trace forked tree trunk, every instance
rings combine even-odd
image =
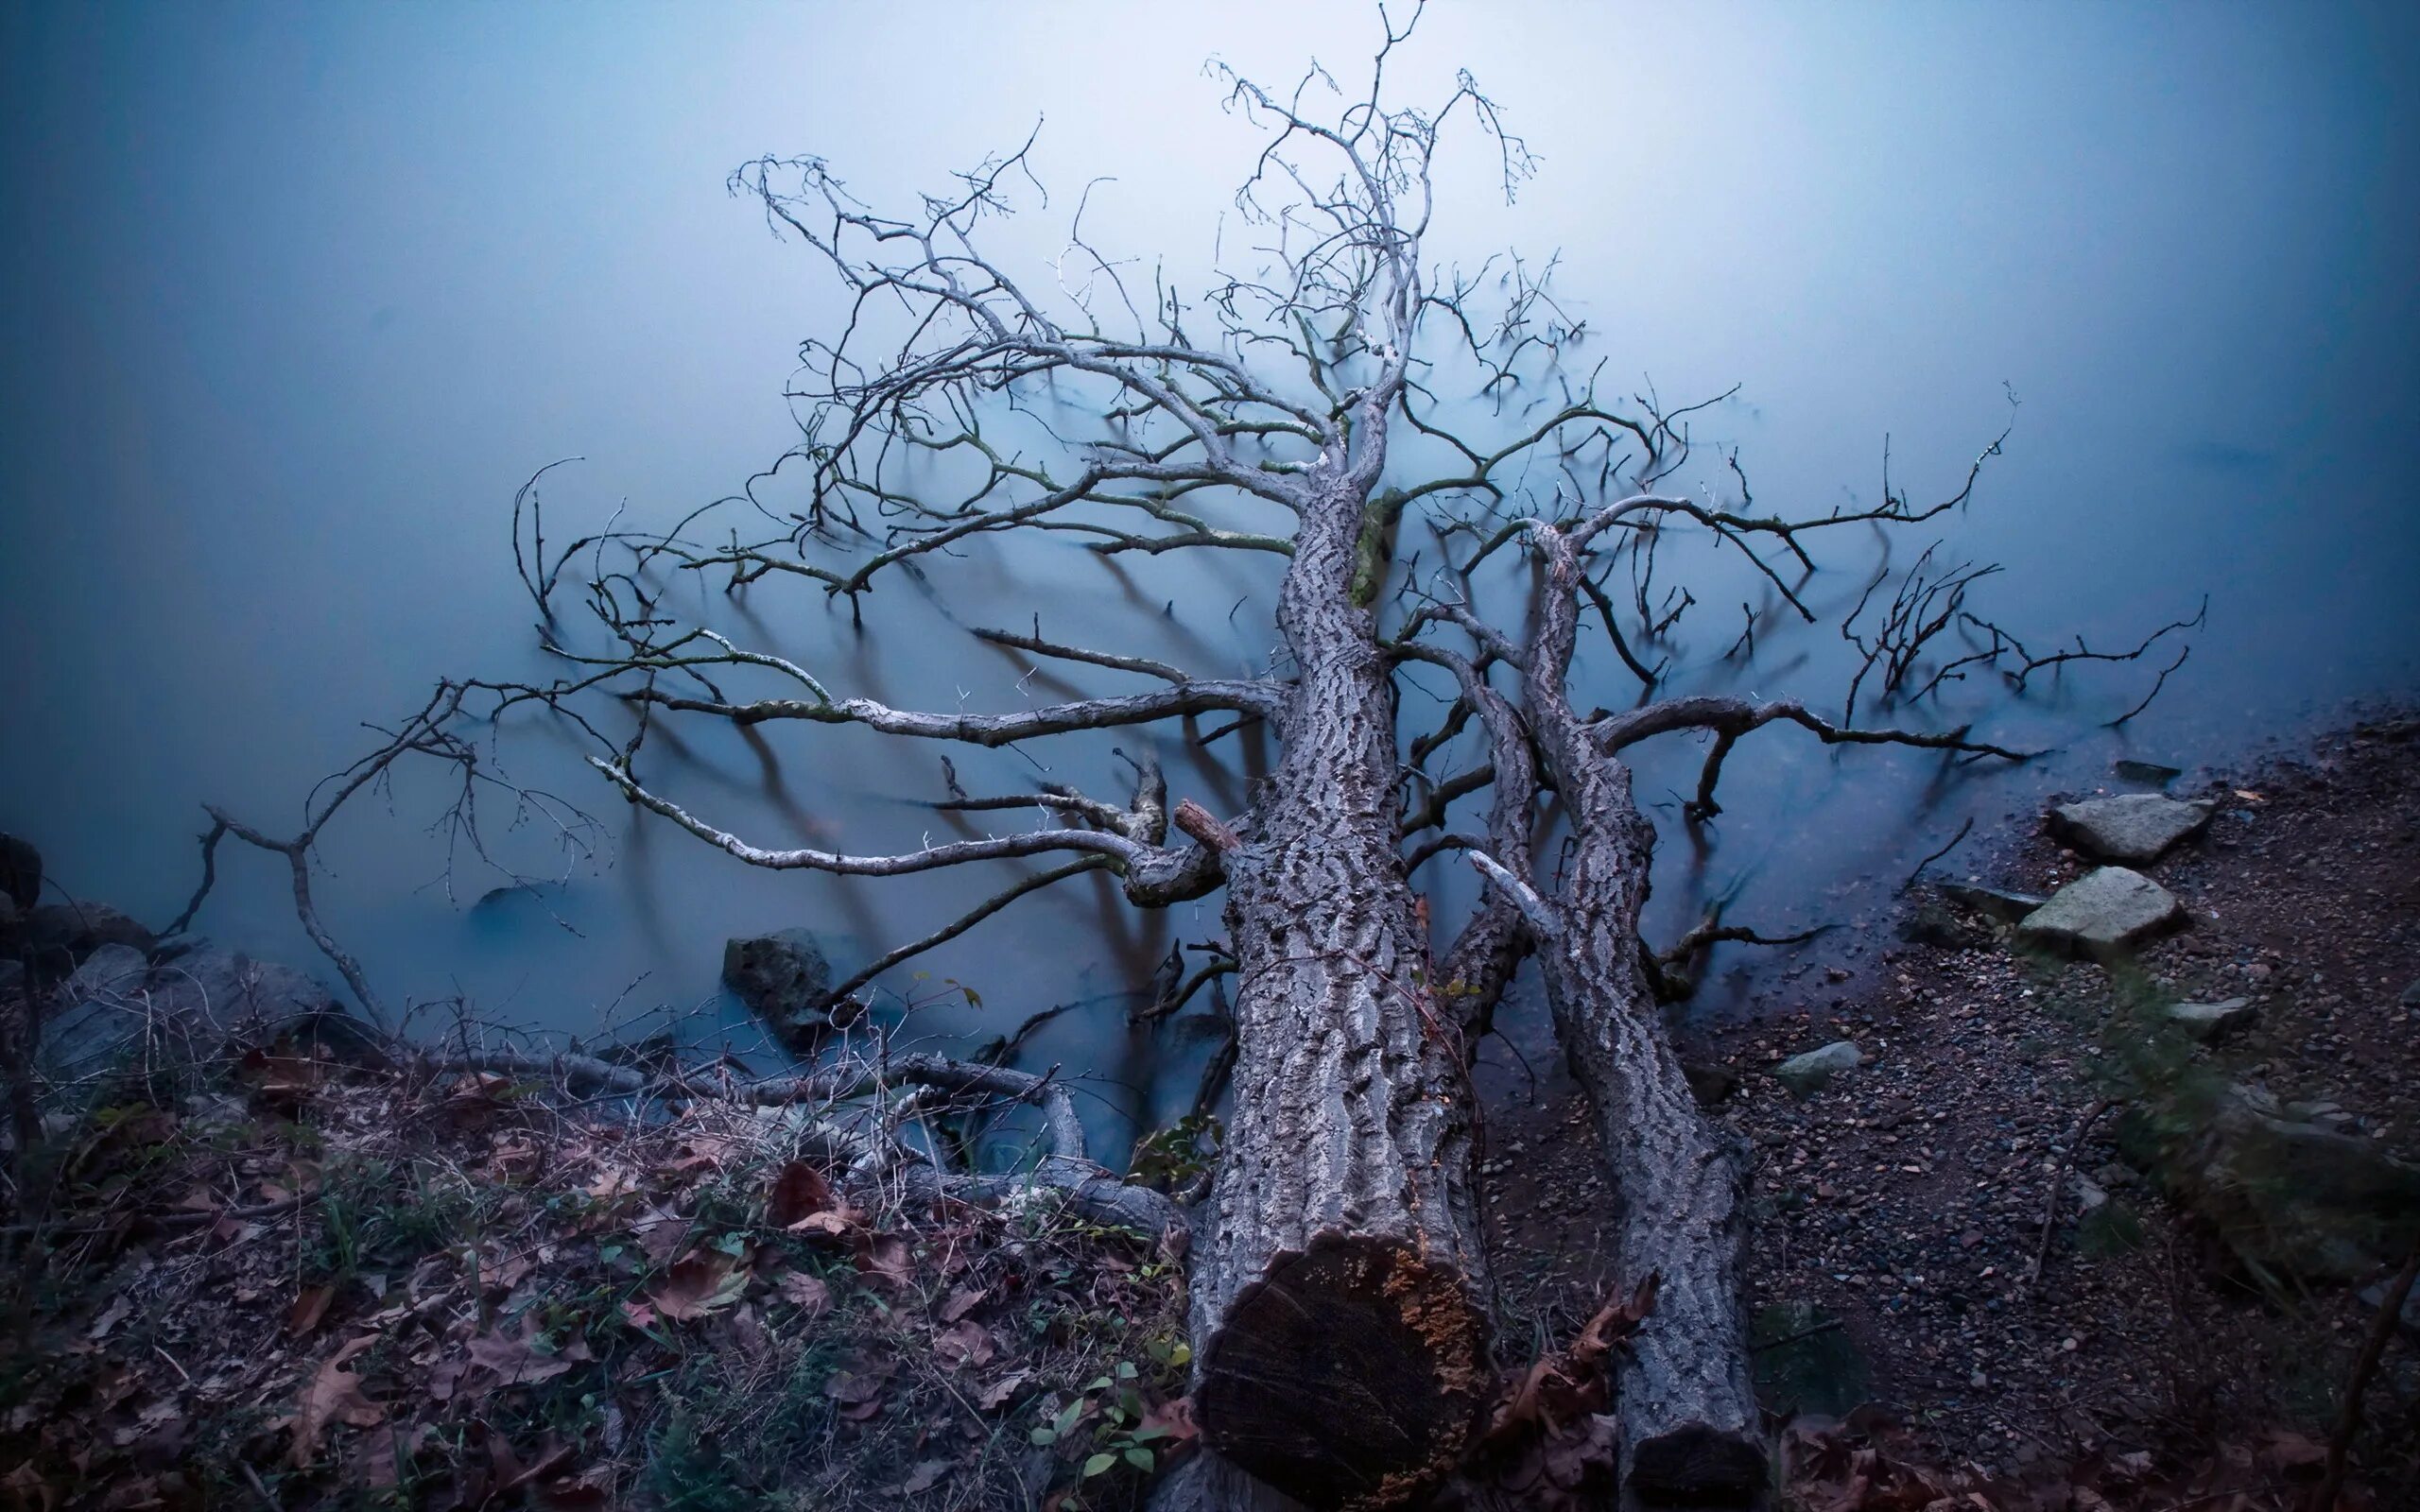
[[[1314,1506],[1382,1506],[1407,1498],[1457,1463],[1490,1388],[1488,1283],[1472,1186],[1473,1101],[1459,1052],[1429,1002],[1429,962],[1396,845],[1395,711],[1390,670],[1374,642],[1371,613],[1352,594],[1362,499],[1340,490],[1305,513],[1281,598],[1278,621],[1298,663],[1281,757],[1239,847],[1226,855],[1227,917],[1239,964],[1233,1108],[1212,1199],[1212,1228],[1192,1284],[1200,1363],[1195,1400],[1205,1442],[1236,1466]]]
[[[1648,895],[1654,830],[1636,809],[1628,766],[1597,749],[1561,688],[1571,643],[1572,593],[1559,576],[1573,567],[1566,554],[1551,571],[1525,688],[1525,711],[1565,810],[1572,839],[1558,890],[1543,902],[1552,922],[1539,947],[1545,986],[1559,1040],[1594,1112],[1620,1202],[1616,1257],[1622,1276],[1660,1278],[1653,1310],[1618,1359],[1615,1408],[1621,1428],[1624,1497],[1633,1505],[1748,1506],[1758,1501],[1768,1484],[1737,1281],[1745,1228],[1743,1160],[1734,1138],[1703,1116],[1685,1077],[1641,959],[1638,916]]]

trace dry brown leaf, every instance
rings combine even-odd
[[[607,1166],[602,1169],[585,1190],[588,1195],[601,1201],[610,1201],[640,1190],[638,1184],[629,1172],[617,1166]]]
[[[799,1160],[786,1162],[775,1176],[769,1195],[769,1222],[774,1227],[784,1228],[834,1207],[834,1194],[826,1178],[811,1165]]]
[[[805,1234],[837,1237],[847,1233],[853,1226],[853,1219],[846,1212],[835,1210],[813,1212],[784,1227],[786,1231]]]
[[[95,1320],[87,1333],[87,1338],[97,1341],[104,1338],[123,1321],[131,1309],[131,1302],[126,1295],[120,1293]]]
[[[377,1343],[377,1334],[365,1334],[343,1345],[320,1366],[304,1389],[292,1420],[293,1440],[289,1458],[295,1469],[307,1469],[316,1457],[321,1436],[331,1420],[357,1427],[372,1427],[383,1420],[386,1408],[365,1396],[359,1376],[344,1368],[350,1361]]]
[[[510,1337],[494,1332],[470,1341],[466,1349],[473,1365],[491,1373],[495,1379],[475,1388],[473,1394],[478,1396],[502,1387],[544,1382],[568,1372],[575,1362],[561,1355],[544,1353],[535,1348],[531,1334],[526,1331],[521,1337]]]
[[[869,1279],[891,1284],[905,1284],[910,1276],[910,1250],[907,1240],[899,1235],[860,1233],[856,1240],[856,1264],[858,1271]]]
[[[972,1321],[962,1321],[936,1334],[933,1347],[934,1357],[943,1366],[955,1369],[986,1365],[994,1358],[994,1350],[991,1336],[982,1326]]]
[[[802,1309],[807,1317],[820,1316],[831,1308],[830,1289],[823,1280],[801,1272],[792,1271],[783,1275],[777,1284],[777,1291],[783,1299]]]
[[[631,1224],[641,1250],[652,1266],[661,1267],[670,1263],[687,1238],[689,1225],[685,1218],[660,1208],[651,1207]]]
[[[825,1384],[825,1394],[835,1400],[847,1404],[857,1404],[878,1397],[885,1383],[885,1376],[872,1369],[845,1369],[834,1372]]]
[[[899,1488],[900,1493],[906,1495],[921,1494],[939,1483],[951,1468],[949,1461],[935,1459],[920,1463]]]
[[[701,1249],[690,1253],[671,1267],[661,1286],[646,1295],[659,1314],[676,1320],[690,1320],[705,1316],[740,1299],[752,1276],[750,1272],[737,1266],[735,1260],[718,1250]]]
[[[1028,1379],[1031,1372],[1026,1368],[1020,1368],[1012,1371],[982,1388],[976,1397],[976,1405],[986,1411],[995,1410],[1012,1399]]]
[[[302,1288],[289,1310],[285,1327],[289,1334],[298,1337],[307,1335],[319,1326],[327,1312],[337,1289],[331,1284],[321,1283]]]
[[[1157,1429],[1171,1443],[1189,1443],[1197,1437],[1199,1430],[1194,1418],[1190,1396],[1177,1398],[1151,1408],[1146,1415],[1140,1426],[1142,1430]]]
[[[980,1288],[958,1287],[949,1293],[940,1311],[941,1319],[946,1323],[956,1323],[985,1298],[986,1291]]]

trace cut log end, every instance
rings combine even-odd
[[[1769,1486],[1769,1469],[1763,1447],[1748,1435],[1721,1430],[1704,1423],[1693,1423],[1636,1444],[1624,1487],[1631,1502],[1651,1507],[1746,1508],[1761,1504]]]
[[[1250,1473],[1315,1507],[1374,1508],[1399,1504],[1458,1464],[1492,1383],[1486,1353],[1488,1323],[1458,1268],[1426,1261],[1400,1242],[1332,1233],[1316,1238],[1305,1253],[1282,1255],[1262,1278],[1242,1290],[1205,1349],[1195,1400],[1207,1444]]]

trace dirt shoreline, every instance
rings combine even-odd
[[[1829,1415],[1878,1403],[1906,1426],[1895,1451],[1996,1486],[2071,1481],[2116,1503],[2159,1505],[2160,1487],[2201,1486],[2263,1505],[2302,1486],[2333,1416],[2346,1365],[2373,1314],[2351,1287],[2317,1288],[2287,1306],[2247,1285],[2195,1220],[2119,1156],[2122,1084],[2109,1044],[2122,982],[2099,964],[2048,962],[2011,948],[2007,929],[1939,915],[1922,887],[1905,897],[1897,917],[1789,968],[1776,1009],[1685,1038],[1717,1112],[1754,1150],[1748,1289],[1760,1319],[1759,1380],[1770,1410]],[[2405,1160],[2420,1157],[2420,1010],[2402,996],[2420,977],[2420,719],[2405,713],[2369,719],[2174,795],[2219,805],[2207,832],[2145,869],[2185,902],[2192,924],[2139,953],[2151,990],[2192,1001],[2252,1000],[2255,1024],[2192,1055],[2208,1069],[2306,1105]],[[1605,1199],[1569,1098],[1498,1116],[1493,1201],[1513,1308],[1549,1328],[1608,1283],[1596,1237]],[[2365,1445],[2377,1506],[2420,1505],[2420,1401],[2409,1348],[2388,1352],[2392,1388],[2373,1393]],[[2039,829],[1974,838],[1927,874],[2043,895],[2089,868]],[[1801,1101],[1769,1074],[1782,1058],[1841,1040],[1856,1040],[1867,1060]],[[2149,790],[2112,777],[2103,792]]]

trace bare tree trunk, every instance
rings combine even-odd
[[[1525,681],[1525,711],[1565,809],[1573,842],[1556,894],[1541,901],[1547,919],[1539,957],[1559,1040],[1591,1105],[1622,1204],[1616,1249],[1624,1276],[1660,1278],[1654,1309],[1630,1341],[1616,1370],[1616,1412],[1622,1429],[1623,1493],[1632,1503],[1747,1506],[1759,1499],[1767,1482],[1737,1282],[1744,1231],[1744,1165],[1735,1141],[1703,1116],[1685,1077],[1645,969],[1637,919],[1648,894],[1654,831],[1635,807],[1628,765],[1599,749],[1562,690],[1577,613],[1564,578],[1577,564],[1560,542],[1549,542],[1549,591],[1542,602]]]
[[[1360,495],[1338,489],[1306,510],[1278,618],[1301,670],[1286,711],[1284,753],[1250,832],[1225,859],[1228,919],[1239,964],[1234,1108],[1213,1196],[1211,1242],[1194,1279],[1195,1334],[1202,1343],[1196,1400],[1207,1443],[1240,1468],[1313,1505],[1389,1505],[1454,1466],[1492,1386],[1486,1275],[1471,1177],[1474,1107],[1459,1047],[1431,1005],[1428,954],[1397,850],[1394,700],[1390,666],[1374,643],[1371,613],[1348,593],[1361,515]]]

